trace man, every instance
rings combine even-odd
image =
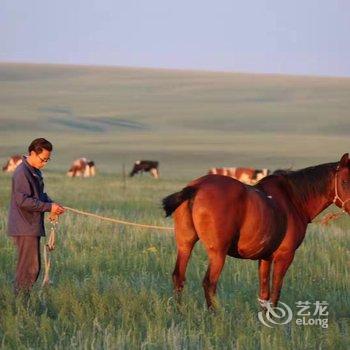
[[[40,258],[40,240],[41,236],[45,236],[44,219],[44,213],[49,211],[53,215],[59,215],[64,212],[64,208],[60,205],[52,201],[44,191],[44,184],[40,169],[44,167],[50,159],[52,148],[52,144],[44,138],[38,138],[31,143],[28,149],[28,156],[23,156],[23,161],[16,169],[12,178],[12,189],[9,213],[8,226],[8,233],[12,237],[18,252],[18,258],[16,270],[15,285],[15,293],[24,292],[29,292],[39,275],[41,263]]]

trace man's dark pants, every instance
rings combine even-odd
[[[13,240],[18,252],[18,260],[16,270],[15,284],[14,286],[16,295],[20,292],[29,292],[35,282],[38,278],[40,271],[41,266],[40,251],[40,236],[13,236]]]

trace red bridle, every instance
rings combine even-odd
[[[344,201],[339,197],[338,193],[337,178],[339,167],[337,167],[336,172],[334,179],[335,179],[334,183],[335,191],[335,195],[333,201],[334,205],[338,199],[341,205],[341,209],[345,212],[345,205],[349,200],[350,202],[350,198]]]

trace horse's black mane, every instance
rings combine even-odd
[[[302,169],[294,171],[289,171],[280,175],[285,177],[292,187],[294,192],[299,195],[300,195],[303,200],[307,200],[311,196],[326,192],[329,187],[329,179],[331,174],[335,169],[339,162],[333,162],[309,167]]]

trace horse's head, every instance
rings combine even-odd
[[[349,154],[347,153],[342,156],[342,157],[337,168],[335,175],[334,185],[335,189],[335,195],[333,201],[333,203],[343,210],[350,214],[350,165]]]

